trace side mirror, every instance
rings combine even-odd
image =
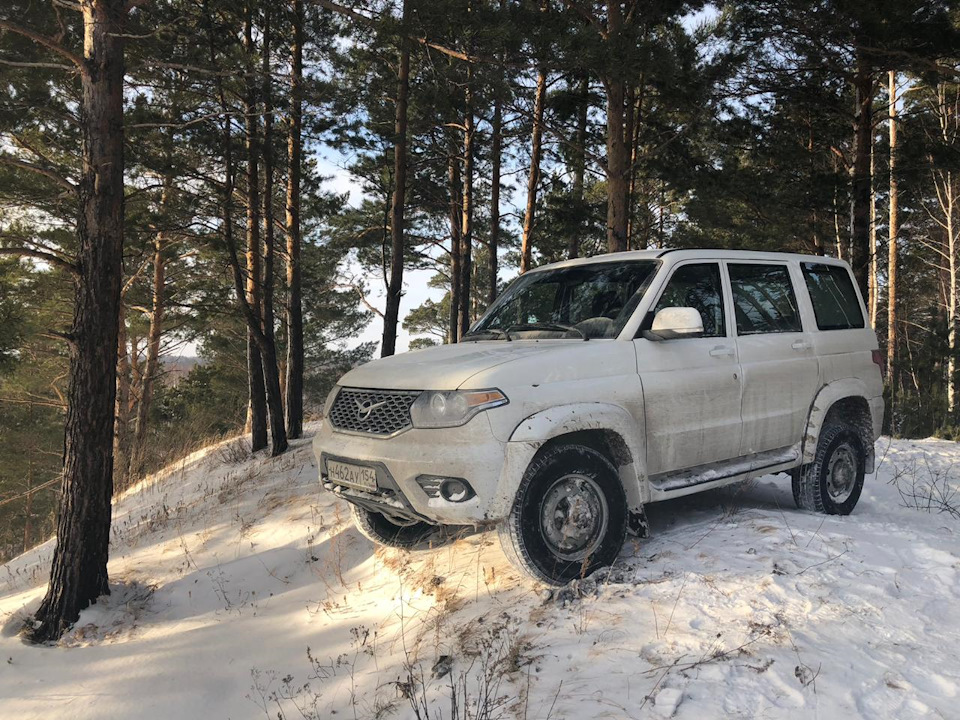
[[[643,335],[646,339],[655,341],[682,338],[701,337],[704,331],[701,314],[693,307],[667,307],[657,312],[655,316],[650,330],[644,331]]]

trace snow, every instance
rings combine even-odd
[[[0,568],[0,717],[7,718],[295,718],[436,718],[467,717],[567,718],[899,718],[956,717],[960,690],[960,518],[916,500],[930,484],[950,495],[960,484],[951,467],[960,460],[960,445],[942,441],[892,441],[884,437],[877,443],[878,475],[869,477],[859,506],[851,517],[827,517],[795,511],[785,475],[649,506],[651,538],[629,541],[614,569],[551,592],[514,572],[501,555],[495,533],[471,533],[413,553],[376,548],[353,528],[346,504],[319,488],[308,439],[280,458],[243,459],[235,443],[212,448],[148,481],[116,501],[111,566],[112,595],[85,611],[73,631],[56,647],[30,647],[16,635],[24,617],[40,601],[53,543],[48,543]]]

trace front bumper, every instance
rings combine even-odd
[[[389,438],[336,432],[328,421],[324,420],[313,442],[323,486],[355,504],[404,518],[417,519],[436,524],[479,525],[490,521],[490,507],[495,497],[502,471],[507,444],[494,436],[486,413],[481,413],[461,427],[437,429],[411,429]],[[331,483],[328,478],[326,460],[336,460],[374,467],[377,473],[378,493],[372,493]],[[464,478],[472,486],[476,496],[462,502],[451,502],[440,497],[430,498],[417,481],[420,475]]]

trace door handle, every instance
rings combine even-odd
[[[709,352],[710,357],[730,357],[734,356],[734,349],[729,346],[719,346],[712,348]]]
[[[799,340],[792,343],[791,348],[799,352],[803,352],[811,348],[811,345],[808,341]]]

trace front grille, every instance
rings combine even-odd
[[[412,424],[410,408],[420,393],[416,391],[401,391],[343,388],[338,394],[330,411],[330,423],[337,429],[380,436],[388,436],[410,428]]]

